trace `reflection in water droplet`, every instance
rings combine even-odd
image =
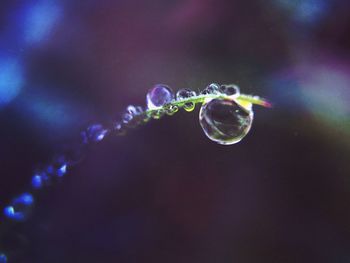
[[[34,204],[34,199],[32,195],[28,193],[25,193],[21,195],[12,200],[11,204],[10,205],[5,207],[4,209],[4,213],[6,217],[15,221],[23,221],[27,219],[31,211]]]
[[[229,145],[240,142],[242,139],[249,131],[252,125],[253,117],[253,111],[250,111],[240,106],[236,101],[228,99],[213,99],[203,104],[201,108],[199,118],[201,127],[208,138],[220,144]]]
[[[162,106],[166,104],[166,103],[170,103],[174,98],[174,95],[172,91],[168,86],[162,84],[158,84],[148,91],[146,99],[148,109],[154,109]]]

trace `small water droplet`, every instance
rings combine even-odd
[[[164,107],[165,113],[170,116],[174,115],[177,111],[178,113],[179,108],[178,110],[178,106],[170,104],[166,104]]]
[[[196,92],[189,89],[180,89],[176,94],[176,98],[177,100],[181,100],[196,96]]]
[[[148,109],[155,109],[164,105],[171,102],[174,98],[174,95],[172,91],[168,86],[162,84],[158,84],[148,91],[146,100]]]
[[[220,94],[220,86],[216,83],[213,83],[209,84],[203,91],[202,90],[200,94],[203,95],[216,94]]]
[[[228,84],[230,85],[221,85],[219,91],[220,89],[220,92],[228,96],[230,96],[234,95],[239,96],[240,92],[240,90],[238,86],[233,84]]]
[[[86,130],[82,132],[82,136],[85,137],[86,143],[91,142],[98,142],[104,139],[105,136],[107,135],[108,131],[107,129],[102,126],[104,125],[98,124],[93,124],[89,126],[88,126]]]
[[[220,144],[229,145],[237,143],[243,139],[249,131],[252,125],[253,117],[253,111],[249,111],[238,104],[235,100],[227,99],[213,99],[203,104],[201,108],[199,118],[201,127],[208,138]]]
[[[49,176],[44,172],[37,172],[33,175],[31,183],[33,188],[37,190],[42,189],[42,188],[51,184],[51,180]]]
[[[7,260],[7,256],[3,253],[0,252],[0,263],[7,263],[8,261]]]
[[[132,105],[129,105],[126,110],[122,115],[122,122],[128,127],[133,128],[139,125],[142,121],[141,115],[143,112],[143,111],[142,107],[138,106],[136,107]]]
[[[189,103],[185,103],[183,107],[185,111],[186,110],[188,112],[190,112],[194,110],[195,108],[195,103],[193,102],[187,102]]]
[[[25,193],[13,199],[10,205],[5,207],[4,209],[4,213],[6,217],[12,220],[17,221],[23,221],[27,219],[31,211],[34,204],[34,199],[32,195],[28,193]]]
[[[181,102],[181,100],[183,100],[196,96],[196,92],[189,89],[182,89],[178,91],[176,95],[177,100]],[[193,102],[189,102],[185,103],[179,105],[182,106],[183,106],[184,109],[189,112],[194,110],[195,108],[195,103]]]

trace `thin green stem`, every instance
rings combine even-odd
[[[205,94],[179,100],[175,100],[165,105],[158,107],[150,109],[147,109],[144,113],[147,115],[151,115],[152,113],[164,110],[168,107],[171,106],[180,108],[187,104],[200,104],[204,103],[205,100],[218,99],[234,99],[240,102],[253,104],[265,107],[271,107],[272,105],[266,100],[257,96],[248,95],[244,94],[230,96],[223,94]]]

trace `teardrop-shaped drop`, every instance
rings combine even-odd
[[[235,100],[227,99],[213,99],[203,104],[201,108],[199,118],[201,127],[208,138],[220,144],[229,145],[237,143],[243,139],[247,134],[252,126],[253,116],[253,111],[242,107]]]
[[[146,100],[148,109],[155,109],[164,105],[171,102],[174,98],[174,95],[172,91],[168,86],[162,84],[158,84],[148,91]]]

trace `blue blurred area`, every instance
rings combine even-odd
[[[24,72],[23,66],[21,62],[18,58],[5,55],[0,55],[0,108],[6,105],[16,98],[21,91],[24,85],[25,85]]]
[[[57,2],[59,1],[53,0],[43,0],[34,2],[24,11],[23,24],[23,38],[25,43],[29,45],[38,44],[45,40],[49,40],[50,34],[54,30],[54,26],[58,24],[60,19],[62,18],[62,10],[61,6]]]
[[[277,3],[284,9],[291,13],[292,18],[296,22],[307,24],[311,24],[310,25],[319,23],[321,19],[325,17],[330,10],[332,1],[326,0],[276,0]]]

